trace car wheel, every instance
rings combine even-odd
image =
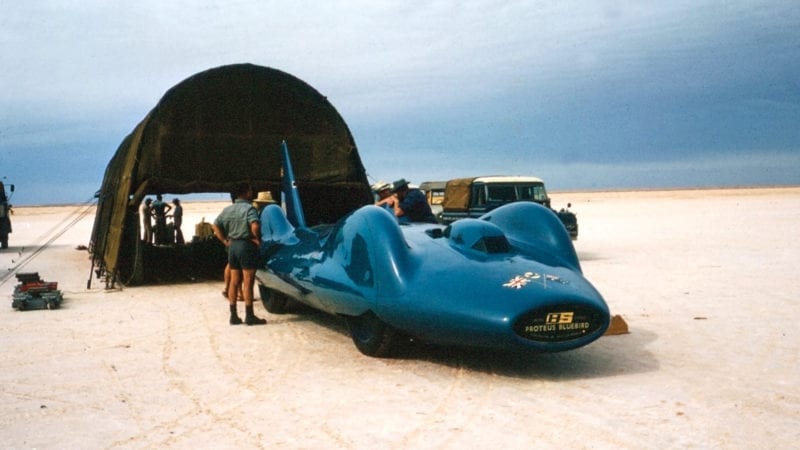
[[[393,328],[384,322],[370,311],[360,316],[347,316],[346,320],[351,336],[356,347],[365,355],[375,357],[381,357],[388,356],[391,351],[397,335],[397,331]]]
[[[284,314],[286,311],[286,306],[288,298],[287,296],[279,292],[270,289],[263,285],[259,284],[258,286],[261,299],[264,307],[269,313],[276,314]]]

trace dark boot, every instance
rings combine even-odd
[[[234,325],[243,324],[242,319],[238,317],[237,310],[237,306],[238,305],[234,304],[233,305],[229,305],[230,311],[230,322],[229,320],[230,325]]]
[[[263,325],[267,323],[266,319],[256,317],[254,314],[252,305],[246,307],[246,314],[245,321],[246,325]]]

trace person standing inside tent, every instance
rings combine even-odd
[[[249,183],[242,183],[235,188],[236,199],[234,203],[226,207],[215,220],[212,226],[216,237],[228,248],[228,264],[230,268],[230,283],[227,288],[230,312],[230,325],[237,325],[242,323],[237,312],[237,293],[240,287],[244,299],[246,311],[245,324],[250,325],[264,325],[267,321],[254,315],[253,305],[255,274],[259,258],[260,228],[259,218],[256,208],[252,206],[253,190]]]
[[[152,214],[155,218],[155,238],[156,244],[163,244],[170,243],[167,234],[166,214],[173,208],[163,200],[162,194],[157,194],[156,200],[152,205]]]
[[[142,227],[143,232],[142,241],[148,244],[152,244],[153,240],[152,215],[152,199],[147,198],[140,204],[139,211],[139,216],[141,221]]]
[[[172,214],[174,229],[174,242],[178,245],[183,245],[185,242],[183,234],[181,229],[182,223],[183,208],[178,198],[174,198],[173,201],[174,206],[172,210]]]

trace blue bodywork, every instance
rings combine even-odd
[[[302,223],[302,208],[293,186],[291,170],[285,170],[290,180],[283,186],[287,212],[277,205],[269,205],[262,212],[262,253],[266,265],[256,273],[262,298],[268,311],[280,313],[288,296],[312,307],[345,317],[357,348],[367,355],[382,356],[390,352],[396,336],[403,334],[430,342],[503,349],[527,349],[539,352],[557,352],[576,348],[592,342],[605,332],[609,323],[609,310],[601,295],[583,276],[572,242],[562,223],[551,210],[535,203],[522,202],[505,205],[477,219],[462,219],[446,227],[433,224],[399,224],[393,214],[377,206],[364,206],[334,224],[309,228]],[[284,145],[285,159],[288,164],[288,151]],[[293,225],[287,217],[295,217]]]

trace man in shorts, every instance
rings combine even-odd
[[[244,299],[246,311],[245,324],[250,325],[265,325],[267,320],[254,316],[253,305],[255,274],[259,259],[260,225],[257,211],[252,205],[253,191],[249,183],[241,183],[237,188],[235,194],[236,198],[233,204],[223,209],[212,225],[215,235],[228,249],[228,264],[230,268],[230,284],[227,289],[230,311],[230,325],[241,325],[242,321],[237,314],[237,293],[240,288]]]

